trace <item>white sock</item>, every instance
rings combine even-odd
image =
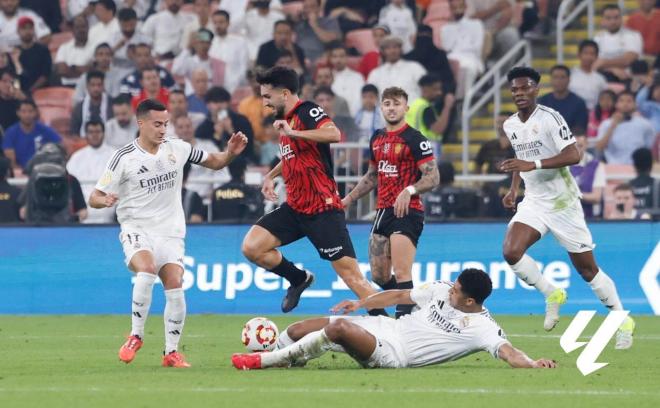
[[[621,302],[619,298],[615,284],[611,278],[603,271],[599,268],[598,272],[589,284],[593,291],[606,308],[613,310],[623,310]]]
[[[526,254],[524,254],[522,258],[515,264],[510,266],[512,269],[519,278],[529,285],[533,286],[541,292],[546,298],[557,288],[544,278],[533,258]]]
[[[149,311],[152,299],[152,292],[154,283],[156,279],[156,275],[145,272],[137,272],[132,294],[132,327],[131,334],[144,338],[144,327]]]
[[[327,338],[324,329],[308,334],[298,341],[291,345],[280,350],[261,354],[261,363],[262,367],[279,367],[292,365],[294,363],[303,363],[311,359],[319,357],[331,348],[333,343]]]
[[[286,328],[285,331],[280,333],[277,340],[277,345],[276,349],[279,350],[289,346],[295,343],[293,339],[292,340],[288,334],[288,332]]]
[[[164,352],[169,353],[178,349],[178,344],[182,333],[186,315],[186,306],[184,292],[182,288],[165,290],[166,303],[164,312],[165,334],[166,343]]]

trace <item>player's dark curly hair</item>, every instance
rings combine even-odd
[[[297,94],[299,89],[299,80],[298,75],[295,70],[281,66],[275,66],[265,71],[257,72],[256,79],[260,85],[269,85],[275,88],[281,88],[288,89],[293,94]]]
[[[157,100],[153,99],[146,99],[138,104],[136,111],[136,117],[143,118],[148,115],[150,111],[165,111],[167,110],[166,106]]]
[[[537,85],[540,81],[540,75],[537,71],[530,67],[519,66],[512,68],[507,75],[507,79],[510,83],[513,79],[520,78],[529,78],[533,80]]]
[[[482,270],[474,268],[467,268],[458,276],[457,280],[461,286],[461,291],[469,297],[473,298],[477,304],[483,304],[484,300],[492,293],[492,282],[488,274]]]

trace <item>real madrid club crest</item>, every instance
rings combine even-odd
[[[465,328],[469,326],[470,319],[469,316],[464,316],[461,320],[459,324],[461,328]]]
[[[112,175],[111,171],[107,170],[106,170],[99,181],[99,183],[101,186],[105,186],[109,185],[112,179]]]
[[[168,156],[169,163],[172,165],[175,165],[176,163],[176,158],[174,154],[170,153]]]

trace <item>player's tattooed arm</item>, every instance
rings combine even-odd
[[[421,171],[421,178],[414,185],[415,189],[418,194],[424,193],[431,190],[437,186],[440,181],[440,177],[438,168],[436,160],[431,160],[424,163],[419,166],[419,170]]]
[[[555,368],[557,363],[553,360],[543,359],[533,360],[522,351],[512,346],[511,344],[505,343],[499,347],[498,354],[499,358],[508,363],[512,368]]]
[[[361,178],[357,185],[352,189],[342,201],[345,208],[351,205],[351,203],[359,199],[368,193],[376,187],[378,178],[377,168],[372,164],[370,164],[365,175]]]

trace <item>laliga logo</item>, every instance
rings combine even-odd
[[[596,360],[628,315],[630,311],[613,311],[609,313],[592,338],[588,343],[576,341],[582,333],[596,312],[592,310],[591,311],[579,311],[559,340],[562,348],[567,354],[587,344],[577,360],[576,365],[583,375],[586,376],[608,365],[610,363],[597,363]]]

